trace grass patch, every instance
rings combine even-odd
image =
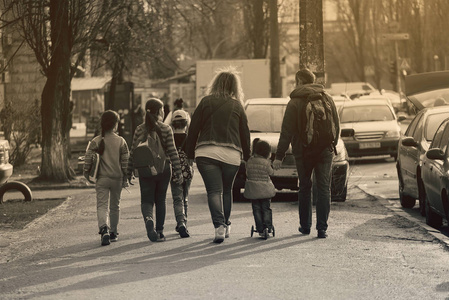
[[[58,198],[54,199],[42,199],[44,200],[35,199],[31,202],[27,202],[20,200],[10,200],[0,204],[0,230],[5,229],[23,229],[27,224],[31,222],[35,219],[45,214],[50,210],[58,206],[66,200],[65,198]]]

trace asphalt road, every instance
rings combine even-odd
[[[244,202],[235,203],[233,208],[231,237],[219,245],[212,243],[214,232],[207,205],[205,192],[200,176],[196,174],[191,191],[188,227],[193,237],[181,240],[174,230],[175,222],[171,202],[167,206],[166,235],[168,240],[163,243],[152,243],[147,239],[140,211],[139,189],[135,186],[123,194],[119,241],[102,248],[97,232],[95,198],[92,190],[55,191],[48,193],[63,196],[68,192],[71,197],[60,206],[20,231],[0,232],[0,299],[226,299],[449,299],[449,254],[447,245],[417,221],[412,220],[414,210],[407,211],[397,207],[397,183],[391,171],[392,160],[371,162],[352,162],[351,177],[347,202],[332,204],[327,239],[317,239],[315,230],[308,236],[299,235],[297,204],[293,202],[273,202],[272,207],[276,236],[265,241],[249,235],[253,220],[250,203]]]

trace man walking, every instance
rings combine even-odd
[[[318,232],[318,238],[327,238],[327,222],[330,210],[331,198],[331,182],[332,162],[340,131],[338,116],[334,102],[330,95],[324,93],[324,87],[320,84],[315,84],[315,76],[309,69],[301,69],[296,74],[296,88],[290,93],[290,100],[285,111],[281,132],[273,165],[274,169],[279,169],[291,142],[292,152],[295,157],[299,180],[299,190],[298,194],[299,206],[300,232],[306,235],[310,234],[312,223],[312,201],[311,197],[312,183],[312,171],[314,171],[317,188],[316,211],[316,228]]]

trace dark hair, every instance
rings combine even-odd
[[[183,119],[181,120],[176,120],[172,121],[172,125],[174,129],[182,129],[186,127],[187,125],[187,120]]]
[[[258,139],[260,138],[255,138],[253,141],[252,145],[253,151],[253,155],[256,154],[266,158],[269,158],[271,154],[271,147],[269,143],[263,140]]]
[[[145,126],[148,133],[152,131],[156,131],[159,136],[161,136],[161,130],[158,124],[158,114],[160,109],[164,106],[163,102],[159,99],[155,98],[151,98],[146,102],[145,109],[146,114],[145,117]]]
[[[99,145],[98,152],[101,156],[104,153],[105,147],[104,137],[106,132],[113,130],[116,125],[119,121],[120,117],[118,113],[114,111],[110,110],[106,110],[101,116],[101,137],[102,137],[101,141]]]
[[[183,102],[184,102],[182,98],[177,98],[174,102],[174,106],[178,108],[182,108],[183,106]]]
[[[303,84],[307,84],[314,83],[316,79],[316,77],[309,69],[305,68],[298,71],[295,76],[296,84],[298,85],[301,80],[302,85]]]

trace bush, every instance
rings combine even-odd
[[[11,149],[10,150],[10,162],[15,167],[20,166],[26,163],[27,158],[30,153],[32,145],[36,145],[40,143],[41,129],[41,124],[40,109],[38,99],[33,102],[14,101],[16,102],[7,101],[1,112],[0,117],[2,121],[5,138],[9,141]]]

